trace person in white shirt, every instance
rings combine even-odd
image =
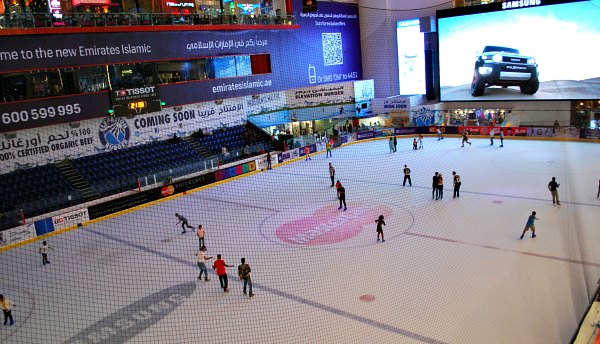
[[[209,260],[213,258],[212,256],[208,257],[205,252],[206,252],[206,247],[202,246],[198,252],[196,256],[197,256],[197,264],[200,270],[200,275],[199,273],[198,279],[201,280],[203,272],[205,275],[205,281],[210,281],[210,279],[208,276],[207,268],[205,264]]]
[[[43,244],[41,248],[40,246],[39,252],[42,256],[43,260],[43,265],[50,264],[50,262],[48,259],[47,254],[48,250],[53,250],[53,248],[48,245],[47,241],[43,241]]]
[[[198,225],[198,228],[196,233],[198,237],[199,241],[199,249],[201,249],[204,245],[205,247],[204,235],[205,237],[205,232],[202,225]]]
[[[489,133],[490,135],[490,146],[494,144],[494,140],[495,132],[493,128],[491,128]]]

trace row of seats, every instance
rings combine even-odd
[[[211,152],[216,154],[221,153],[223,147],[226,147],[228,151],[230,151],[242,148],[248,144],[244,138],[243,134],[246,128],[242,125],[233,126],[233,127],[214,130],[212,135],[205,136],[196,140]]]

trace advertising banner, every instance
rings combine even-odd
[[[357,135],[357,140],[361,140],[374,138],[376,135],[377,134],[373,131],[366,131],[364,132],[358,132]]]
[[[0,247],[9,245],[14,244],[27,239],[36,237],[36,232],[34,224],[25,225],[9,229],[0,232]]]
[[[416,134],[416,128],[394,128],[394,135],[409,135]]]
[[[493,127],[496,135],[499,135],[500,131],[503,131],[505,136],[526,136],[528,132],[528,128],[524,127]],[[491,127],[485,126],[458,126],[458,133],[461,134],[463,133],[465,129],[469,130],[470,135],[489,135]]]
[[[0,104],[0,133],[16,131],[31,128],[85,120],[101,117],[107,117],[110,106],[109,99],[106,92],[100,92],[73,96],[52,98],[51,99],[26,101]]]
[[[355,81],[353,86],[354,90],[355,103],[370,101],[374,99],[374,80],[370,79],[371,80],[365,80]]]
[[[286,103],[288,108],[292,108],[342,103],[345,102],[353,102],[354,96],[354,87],[353,83],[339,83],[335,84],[327,85],[291,90],[286,91]]]
[[[397,97],[393,98],[374,98],[371,106],[373,112],[377,114],[382,113],[387,113],[408,111],[410,108],[410,97]]]
[[[89,215],[87,208],[84,208],[58,215],[52,217],[52,221],[54,226],[54,230],[58,230],[66,228],[73,226],[77,226],[85,222],[90,220]]]
[[[141,114],[159,111],[161,110],[161,103],[158,91],[158,86],[151,85],[153,86],[148,86],[110,91],[110,97],[114,116],[133,116]]]

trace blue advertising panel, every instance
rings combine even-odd
[[[160,97],[167,107],[284,90],[316,85],[362,79],[358,11],[356,7],[344,4],[324,2],[319,7],[319,12],[300,14],[298,20],[300,29],[272,30],[135,32],[94,33],[9,36],[0,36],[0,73],[6,72],[79,66],[190,59],[214,56],[270,54],[271,74],[248,75],[251,68],[249,59],[230,57],[213,61],[217,64],[227,65],[232,68],[219,68],[217,79],[159,85]],[[97,108],[103,113],[107,110],[108,94],[107,101],[98,103]],[[20,105],[11,105],[10,112],[21,112]],[[301,0],[293,0],[294,8],[301,8]],[[40,99],[34,102],[44,107],[48,100]],[[0,104],[0,113],[5,113],[8,105]],[[24,129],[25,127],[14,126],[9,130]],[[10,131],[6,128],[0,128],[0,132]],[[43,125],[58,123],[45,121]],[[64,96],[68,100],[74,96]]]
[[[442,101],[537,100],[600,99],[600,64],[594,62],[594,57],[600,55],[600,46],[589,42],[600,42],[600,0],[589,1],[525,0],[519,1],[505,1],[457,11],[453,10],[438,11],[440,87]]]

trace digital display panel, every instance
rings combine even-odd
[[[425,94],[426,90],[425,85],[425,70],[424,47],[424,34],[420,30],[420,26],[419,19],[413,19],[411,20],[405,20],[397,22],[398,61],[399,79],[399,90],[401,95],[406,95]]]
[[[510,1],[456,10],[438,11],[439,60],[441,101],[524,100],[600,99],[600,63],[596,62],[600,48],[600,1],[574,1],[526,0],[520,1]],[[482,13],[472,13],[480,10],[488,10]]]

